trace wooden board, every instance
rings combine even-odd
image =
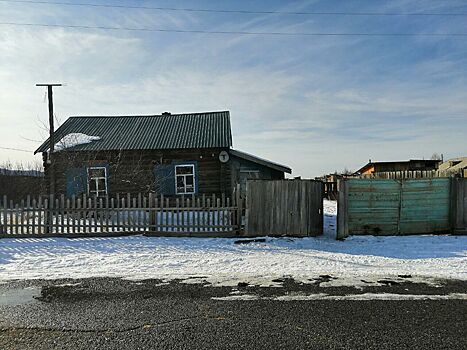
[[[262,236],[266,235],[277,236],[287,235],[288,236],[316,236],[322,234],[323,218],[323,206],[322,202],[323,188],[321,181],[307,180],[249,180],[247,183],[247,199],[246,210],[247,214],[246,225],[246,235],[251,236]]]
[[[343,181],[339,203],[338,217],[338,237],[344,237],[348,235],[398,235],[440,233],[450,232],[451,226],[451,178],[421,178],[419,179],[348,179]]]
[[[104,236],[135,233],[162,234],[185,236],[210,236],[214,237],[237,236],[241,230],[241,214],[242,206],[239,196],[231,198],[224,195],[219,198],[214,194],[208,198],[203,195],[202,200],[198,197],[181,197],[174,199],[161,196],[157,197],[152,194],[148,197],[142,194],[133,197],[129,194],[125,196],[114,198],[90,198],[85,195],[66,199],[63,195],[58,198],[33,199],[29,195],[26,200],[16,204],[5,196],[2,197],[0,211],[0,237],[49,237],[53,236],[74,237]]]
[[[460,234],[467,234],[467,178],[457,178],[452,180],[452,190],[451,209],[452,215],[451,219],[454,232]]]

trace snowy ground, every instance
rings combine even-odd
[[[325,201],[325,233],[322,237],[297,239],[285,238],[267,238],[265,243],[234,244],[234,239],[168,238],[134,236],[113,238],[88,238],[76,239],[54,238],[30,239],[0,239],[0,280],[79,278],[104,276],[137,279],[159,278],[166,280],[177,278],[198,281],[190,277],[197,276],[216,284],[235,284],[241,281],[266,285],[275,285],[271,281],[278,277],[289,276],[305,282],[318,275],[330,275],[338,278],[331,283],[353,283],[362,279],[373,280],[401,275],[410,275],[414,278],[453,278],[467,280],[467,236],[424,236],[390,237],[355,236],[342,241],[335,241],[335,202]]]

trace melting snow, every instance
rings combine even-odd
[[[54,147],[56,151],[59,151],[68,148],[74,147],[79,145],[91,143],[91,142],[100,140],[101,138],[98,136],[91,136],[81,133],[71,133],[66,135],[57,142]]]
[[[336,202],[325,201],[325,233],[322,237],[296,238],[266,238],[265,242],[238,245],[234,244],[235,239],[217,238],[179,238],[134,236],[110,238],[90,238],[68,239],[64,238],[0,239],[0,280],[31,279],[81,278],[102,276],[119,277],[136,280],[140,279],[157,278],[166,281],[177,278],[184,280],[197,275],[196,280],[225,285],[235,285],[239,282],[260,285],[269,285],[273,279],[285,276],[310,284],[320,274],[335,277],[330,283],[348,283],[352,285],[354,280],[376,281],[380,278],[401,275],[410,275],[414,278],[454,278],[467,280],[467,236],[394,236],[390,237],[354,236],[342,241],[335,241]]]
[[[368,293],[344,295],[330,295],[323,293],[313,294],[306,295],[296,294],[273,297],[261,297],[257,295],[246,294],[240,295],[234,295],[223,297],[212,297],[213,300],[226,301],[234,301],[265,300],[288,301],[326,300],[354,300],[358,301],[365,300],[467,300],[467,293],[456,293],[436,295],[404,294],[380,293]]]

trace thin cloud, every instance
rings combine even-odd
[[[89,30],[5,28],[0,33],[1,54],[0,59],[0,117],[2,122],[15,119],[15,123],[4,123],[0,135],[4,146],[31,149],[31,143],[18,136],[37,140],[43,132],[35,122],[38,114],[45,123],[47,119],[47,104],[43,102],[43,92],[34,86],[35,82],[56,81],[69,84],[54,93],[57,115],[63,120],[70,115],[121,114],[147,114],[165,111],[184,112],[227,109],[231,111],[235,147],[292,166],[295,175],[310,176],[345,168],[356,169],[369,158],[383,160],[429,156],[434,152],[455,156],[467,152],[463,132],[467,126],[467,82],[464,75],[467,62],[467,44],[461,40],[423,38],[295,38],[219,37],[200,35],[123,33]],[[381,19],[326,17],[211,15],[136,11],[77,9],[73,11],[58,6],[34,7],[0,4],[0,19],[83,23],[91,25],[134,25],[151,27],[253,30],[320,31],[327,29],[337,32],[372,31],[423,31],[444,32],[465,30],[465,25],[456,19],[405,20],[401,18]],[[435,6],[432,1],[400,1],[381,3],[362,1],[345,7],[354,11],[404,12],[462,10],[462,2]],[[338,4],[328,1],[298,1],[276,9],[283,10],[327,9]],[[32,155],[11,153],[0,150],[0,159],[31,159]],[[224,6],[240,6],[233,2]]]

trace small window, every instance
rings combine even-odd
[[[107,195],[107,169],[104,167],[89,167],[88,170],[88,191],[89,195],[94,196],[101,197]]]
[[[175,178],[176,194],[195,194],[195,169],[194,165],[175,165]]]

